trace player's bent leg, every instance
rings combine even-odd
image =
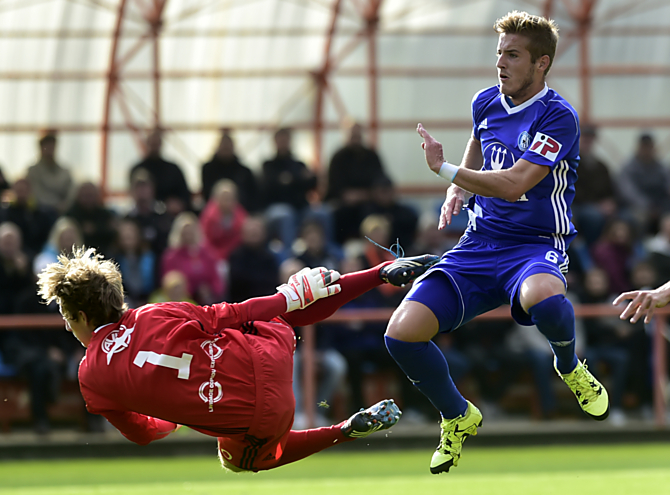
[[[457,389],[449,373],[449,366],[443,353],[431,339],[437,332],[439,326],[437,318],[431,310],[419,302],[405,300],[395,312],[389,323],[385,337],[385,341],[388,351],[411,382],[417,388],[427,397],[444,418],[455,418],[465,412],[468,404]]]
[[[368,408],[361,410],[342,423],[328,427],[300,431],[290,430],[281,457],[271,462],[267,462],[259,465],[259,470],[271,469],[300,460],[332,446],[366,437],[374,432],[390,428],[398,422],[402,413],[393,400],[384,400]]]
[[[561,379],[566,383],[576,396],[583,411],[592,418],[599,420],[607,419],[609,411],[609,398],[605,389],[578,359],[575,353],[575,321],[573,305],[565,296],[564,282],[553,274],[541,273],[530,276],[522,282],[519,299],[522,307],[530,316],[533,322],[549,341],[555,356],[554,365]]]
[[[423,255],[410,258],[398,258],[392,262],[381,264],[369,269],[342,275],[338,282],[342,291],[334,295],[320,299],[304,309],[284,314],[284,318],[292,327],[310,325],[325,320],[342,306],[350,301],[384,283],[401,286],[413,281],[433,265],[439,261],[439,257],[434,255]]]
[[[443,432],[450,430],[453,421],[467,417],[470,409],[469,404],[458,391],[449,373],[449,367],[444,355],[431,339],[442,328],[452,329],[457,316],[451,308],[458,307],[459,299],[453,288],[444,275],[437,273],[421,280],[412,290],[390,320],[385,337],[386,344],[389,352],[414,385],[424,394],[441,413],[443,420]],[[460,446],[454,451],[445,450],[446,441],[441,441],[435,454],[437,460],[431,463],[431,469],[436,468],[439,472],[446,471],[457,459],[454,454],[460,455]],[[481,424],[481,413],[477,424]],[[447,436],[448,441],[452,441],[451,436]]]

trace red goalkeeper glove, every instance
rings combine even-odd
[[[304,268],[290,277],[287,283],[277,287],[278,292],[282,293],[286,297],[287,303],[287,313],[299,309],[303,309],[319,299],[339,293],[342,290],[340,284],[334,284],[340,277],[339,272],[321,267],[317,268]]]

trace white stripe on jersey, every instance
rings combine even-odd
[[[556,228],[556,232],[554,235],[555,248],[565,251],[565,242],[562,236],[570,234],[570,224],[567,212],[567,205],[564,195],[568,185],[567,174],[569,170],[569,165],[566,160],[561,160],[554,168],[552,172],[554,180],[554,188],[551,195],[551,201],[553,209]]]
[[[558,234],[552,233],[552,236],[554,240],[554,248],[562,252],[565,250],[565,240],[564,240],[562,235]]]
[[[559,197],[562,209],[561,210],[563,215],[562,219],[564,228],[564,230],[558,233],[566,235],[570,234],[570,221],[567,214],[568,208],[565,198],[565,192],[568,188],[568,184],[567,175],[569,170],[569,166],[568,161],[564,160],[560,163],[564,166],[562,172],[563,187]]]

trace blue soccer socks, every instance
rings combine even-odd
[[[451,419],[465,414],[468,407],[467,402],[456,388],[450,376],[448,364],[443,354],[434,342],[405,342],[385,336],[386,347],[391,355],[410,380],[432,403],[441,413],[444,418]]]
[[[531,316],[532,321],[548,340],[556,357],[556,368],[563,374],[571,373],[579,363],[575,351],[575,319],[573,305],[564,295],[560,294],[548,298],[531,307],[528,312]]]

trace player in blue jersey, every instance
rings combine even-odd
[[[575,354],[574,310],[566,296],[567,247],[575,235],[570,209],[577,177],[579,138],[579,124],[576,112],[562,97],[546,86],[545,79],[554,58],[559,31],[554,21],[515,11],[496,21],[494,28],[499,35],[496,66],[500,85],[479,91],[472,100],[473,130],[459,167],[444,161],[442,146],[419,124],[418,129],[429,168],[450,182],[438,228],[444,228],[461,209],[469,192],[473,194],[468,203],[469,225],[458,245],[416,282],[389,322],[385,338],[388,350],[412,382],[427,396],[443,416],[441,441],[431,460],[430,471],[435,474],[447,471],[458,463],[465,438],[476,433],[483,420],[480,411],[459,393],[449,375],[448,363],[431,339],[439,332],[453,331],[476,316],[504,304],[510,304],[513,318],[522,325],[535,325],[547,337],[555,355],[554,365],[559,375],[575,394],[583,411],[595,419],[605,419],[610,411],[607,392]]]

